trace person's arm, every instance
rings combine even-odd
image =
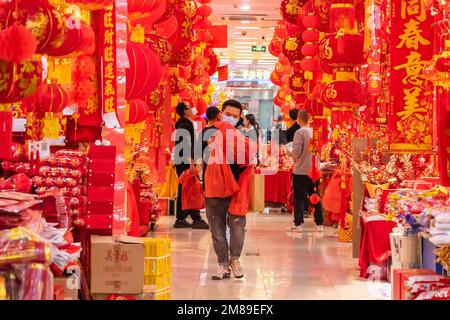
[[[299,159],[303,153],[305,149],[305,138],[301,131],[297,131],[294,136],[292,151],[292,155],[294,159],[295,160]]]

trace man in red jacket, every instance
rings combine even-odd
[[[257,149],[256,143],[247,138],[235,128],[242,114],[242,106],[237,100],[227,100],[222,107],[222,115],[218,115],[214,122],[214,126],[217,130],[216,134],[208,141],[211,153],[205,175],[205,202],[206,212],[211,230],[214,249],[218,258],[219,268],[218,273],[212,276],[213,280],[229,279],[232,271],[235,278],[241,278],[245,275],[239,260],[244,244],[246,220],[245,213],[240,215],[230,214],[230,204],[239,192],[249,192],[239,187],[240,178],[245,170],[254,160]],[[227,224],[230,229],[230,245],[228,245],[227,234]]]

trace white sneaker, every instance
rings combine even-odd
[[[297,232],[302,232],[303,230],[301,225],[298,226],[294,224],[292,225],[286,229],[286,231]]]
[[[238,260],[234,260],[231,264],[231,269],[235,278],[239,279],[244,277],[244,271]]]
[[[212,280],[218,280],[229,279],[231,274],[230,269],[229,267],[221,265],[219,268],[219,270],[216,274],[212,276]]]
[[[324,230],[323,225],[320,225],[316,226],[316,232],[323,232]]]

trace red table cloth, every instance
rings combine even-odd
[[[291,171],[280,170],[274,175],[265,175],[265,201],[268,202],[279,203],[286,204],[288,195],[291,188],[291,181],[290,179],[291,175]]]
[[[384,265],[391,254],[390,245],[390,239],[389,235],[394,227],[396,226],[396,223],[391,221],[384,221],[382,220],[365,222],[361,217],[361,235],[360,250],[359,265],[361,269],[360,272],[360,277],[367,278],[371,275],[367,268],[371,265],[376,265],[380,266]],[[378,280],[386,280],[387,274],[385,268],[382,268],[381,279]]]

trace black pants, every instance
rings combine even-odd
[[[303,214],[305,210],[305,207],[309,201],[307,195],[311,196],[314,192],[314,185],[311,179],[306,175],[297,175],[293,174],[294,200],[294,222],[296,226],[300,225],[304,223]],[[316,225],[323,225],[323,220],[322,205],[319,201],[318,203],[314,205],[315,209],[314,217]],[[315,188],[318,188],[319,183],[318,181]]]
[[[201,220],[200,211],[198,210],[182,210],[182,187],[180,183],[178,185],[177,207],[177,220],[184,220],[189,216],[191,216],[192,220],[196,221],[197,220]],[[190,165],[186,164],[175,165],[178,177],[180,177],[182,173],[190,168]]]

